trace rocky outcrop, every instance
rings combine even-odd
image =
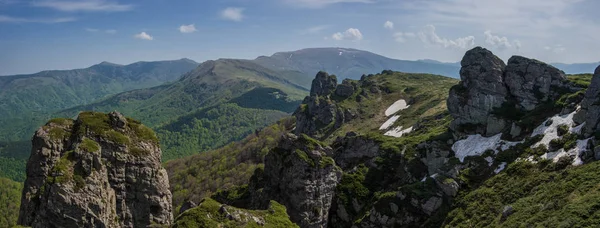
[[[523,132],[521,127],[513,124],[514,116],[529,112],[544,104],[558,100],[562,95],[568,92],[574,92],[580,89],[572,86],[567,80],[564,73],[556,68],[540,61],[519,56],[514,56],[510,58],[507,65],[490,51],[480,47],[476,47],[466,53],[461,62],[461,82],[451,89],[447,102],[448,110],[454,118],[450,127],[458,138],[465,135],[480,134],[489,137],[505,131],[516,137]]]
[[[596,133],[600,127],[600,65],[595,70],[591,83],[586,92],[583,100],[581,103],[581,109],[575,117],[575,122],[585,122],[585,124],[582,132],[585,137],[589,137]]]
[[[449,110],[454,119],[450,127],[455,131],[476,134],[493,135],[498,133],[505,127],[505,123],[492,115],[493,110],[502,106],[506,99],[508,92],[503,80],[505,65],[503,61],[488,50],[480,47],[467,51],[461,62],[462,67],[460,71],[461,83],[451,88],[447,104]]]
[[[36,132],[32,140],[33,147],[27,166],[27,179],[24,186],[18,224],[35,227],[146,227],[152,224],[169,225],[172,220],[171,197],[167,174],[161,165],[161,151],[156,137],[152,131],[134,120],[128,119],[115,112],[109,114],[86,112],[79,115],[77,120],[61,119],[52,120]]]
[[[336,89],[337,83],[337,77],[334,75],[330,75],[325,72],[322,71],[318,72],[315,78],[312,82],[310,94],[310,96],[327,96],[331,94]]]
[[[310,96],[306,97],[298,109],[293,114],[296,118],[297,122],[295,132],[297,135],[306,134],[312,137],[322,138],[324,132],[330,131],[340,127],[345,122],[349,121],[354,118],[356,114],[351,110],[345,110],[340,107],[331,99],[331,95],[335,94],[341,97],[348,97],[354,93],[355,88],[352,82],[345,79],[343,84],[337,86],[337,79],[335,75],[330,75],[324,72],[319,72],[313,81],[311,89]]]
[[[327,154],[331,154],[331,148],[325,147],[318,142],[304,135],[299,137],[291,134],[283,136],[282,142],[265,157],[264,170],[256,172],[251,181],[249,187],[252,208],[265,209],[270,200],[274,200],[287,207],[287,211],[292,221],[302,227],[327,227],[331,204],[337,185],[341,179],[342,171]]]
[[[333,153],[333,157],[337,164],[344,170],[351,169],[360,164],[364,164],[368,167],[375,167],[375,158],[380,155],[379,144],[373,140],[363,136],[359,136],[353,132],[348,132],[344,138],[337,138],[333,145],[332,145],[335,149]]]
[[[527,111],[531,111],[538,105],[544,102],[556,100],[561,96],[560,90],[569,89],[566,83],[567,80],[564,72],[552,66],[534,59],[530,59],[520,56],[513,56],[508,61],[505,71],[505,77],[504,81],[512,97],[514,97],[521,109]]]
[[[346,98],[351,96],[355,92],[356,88],[356,83],[354,83],[350,80],[348,79],[346,79],[342,81],[342,84],[337,85],[336,89],[335,90],[335,94],[343,98]]]

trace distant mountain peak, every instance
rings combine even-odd
[[[106,61],[104,61],[98,64],[95,65],[97,66],[121,66],[123,65],[113,63]]]
[[[189,63],[199,64],[199,63],[191,59],[187,58],[182,58],[178,61],[190,62]]]

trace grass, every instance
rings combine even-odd
[[[594,227],[600,224],[600,190],[600,175],[598,171],[600,167],[600,162],[593,162],[582,166],[556,170],[544,168],[549,163],[543,162],[536,164],[521,161],[510,164],[506,170],[484,182],[482,186],[475,190],[461,195],[457,200],[452,211],[448,215],[445,222],[445,227],[575,227]],[[500,220],[503,208],[507,205],[511,205],[515,212],[504,221]]]
[[[189,210],[177,217],[172,228],[179,228],[218,227],[230,228],[239,227],[256,228],[260,227],[271,228],[276,228],[299,227],[290,221],[285,206],[282,205],[274,201],[270,201],[268,209],[264,210],[251,210],[241,209],[229,206],[225,206],[227,212],[233,215],[239,215],[240,219],[238,220],[229,220],[224,214],[219,211],[222,204],[210,198],[205,198],[198,207]],[[253,219],[250,216],[264,220],[264,224],[260,225]]]
[[[96,142],[88,138],[83,138],[82,142],[79,146],[79,148],[87,152],[99,152],[100,148],[100,145]]]

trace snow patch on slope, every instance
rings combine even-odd
[[[389,128],[400,116],[399,115],[395,115],[393,116],[385,122],[383,123],[379,129],[380,130],[385,130]]]
[[[391,105],[385,112],[385,116],[389,116],[401,110],[403,110],[409,107],[410,106],[406,104],[408,103],[403,99],[400,99]]]
[[[474,135],[470,135],[465,139],[457,141],[453,144],[452,149],[455,153],[455,155],[462,163],[465,157],[472,156],[478,156],[482,155],[485,151],[490,150],[496,150],[500,145],[503,140],[500,139],[502,134],[498,134],[494,136],[490,137],[484,137],[479,134]]]
[[[400,126],[386,132],[384,135],[389,136],[395,137],[398,138],[402,137],[402,135],[410,133],[413,129],[413,127],[412,127],[402,130],[402,128],[404,127]]]
[[[558,135],[557,130],[559,126],[564,125],[569,126],[570,131],[573,132],[573,129],[580,130],[580,126],[575,127],[577,128],[571,128],[574,124],[573,117],[576,112],[573,112],[568,114],[560,116],[555,116],[545,121],[539,126],[534,130],[531,136],[532,137],[543,134],[545,136],[541,140],[532,146],[532,148],[542,145],[548,146],[551,141],[555,139],[560,138]],[[548,124],[550,120],[552,124]]]

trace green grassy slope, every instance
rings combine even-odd
[[[63,116],[71,116],[82,110],[109,111],[116,110],[140,120],[157,131],[159,135],[164,153],[163,159],[167,160],[217,148],[233,141],[240,140],[252,132],[276,121],[294,110],[308,92],[305,88],[292,82],[282,75],[286,74],[268,69],[247,60],[220,59],[215,61],[207,61],[175,82],[157,87],[122,93],[97,103],[72,108],[59,114]]]

